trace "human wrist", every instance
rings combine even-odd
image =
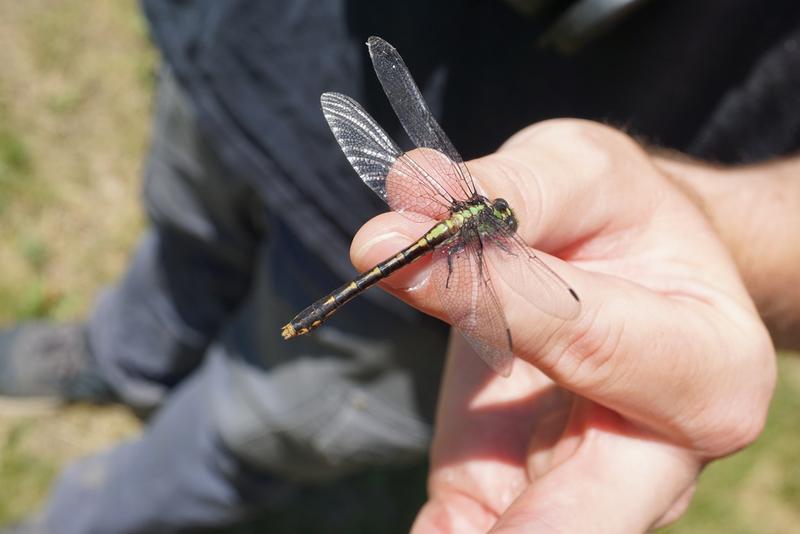
[[[800,157],[755,165],[737,166],[715,166],[670,155],[653,157],[657,167],[667,175],[705,214],[732,255],[746,285],[777,345],[782,348],[800,349],[800,230]]]

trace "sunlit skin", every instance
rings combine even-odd
[[[525,293],[536,287],[506,285],[500,264],[492,274],[514,339],[517,364],[510,379],[494,376],[475,358],[467,344],[455,333],[447,357],[431,460],[429,500],[417,518],[414,532],[641,532],[677,518],[686,507],[703,464],[749,445],[762,429],[774,383],[774,348],[727,250],[697,206],[658,169],[645,151],[623,133],[592,122],[566,120],[541,123],[516,135],[495,154],[469,164],[488,197],[506,199],[513,208],[522,238],[531,246],[552,255],[543,257],[581,294],[581,314],[572,321],[557,320],[540,312]],[[365,268],[417,238],[420,226],[390,212],[368,222],[355,237],[350,254],[356,267]],[[436,262],[412,265],[382,283],[383,288],[426,313],[444,318],[437,296],[426,283],[431,270],[446,268]]]

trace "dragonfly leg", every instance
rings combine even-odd
[[[449,283],[453,270],[453,256],[460,253],[464,250],[465,246],[463,242],[455,242],[447,247],[446,251],[447,257],[447,262],[448,272],[445,285],[445,288],[449,288]]]
[[[475,236],[477,241],[476,254],[478,258],[478,263],[479,277],[485,281],[484,274],[484,242],[480,234],[477,231]]]
[[[446,280],[445,288],[449,288],[449,283],[453,268],[452,265],[452,257],[454,253],[455,253],[453,249],[447,251],[447,262],[448,272]]]
[[[482,242],[484,238],[487,240],[505,253],[511,256],[518,256],[510,247],[507,242],[507,237],[502,234],[497,235],[485,234],[481,234]]]

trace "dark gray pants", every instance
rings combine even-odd
[[[59,479],[43,514],[46,531],[62,534],[175,532],[233,523],[262,506],[279,503],[293,485],[313,483],[371,466],[405,462],[422,458],[427,447],[444,346],[443,329],[435,322],[410,314],[402,317],[365,298],[352,303],[316,335],[285,342],[279,338],[280,327],[297,311],[340,283],[268,212],[244,181],[228,173],[197,129],[189,105],[167,72],[159,85],[154,135],[145,184],[145,204],[153,223],[141,241],[124,279],[102,296],[89,323],[90,342],[101,369],[123,398],[135,408],[158,410],[141,437],[74,464]]]

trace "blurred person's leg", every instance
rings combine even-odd
[[[280,325],[300,308],[340,282],[276,220],[267,243],[253,227],[254,196],[232,183],[213,182],[225,191],[216,191],[200,178],[217,164],[213,161],[199,164],[210,153],[199,147],[190,158],[184,148],[201,146],[191,128],[182,129],[174,114],[161,111],[145,191],[154,227],[143,239],[126,278],[102,298],[88,329],[99,366],[129,402],[144,408],[158,403],[178,384],[141,438],[72,465],[59,479],[43,514],[53,533],[178,532],[233,523],[246,517],[251,511],[284,499],[288,479],[309,485],[372,466],[408,462],[425,458],[445,343],[441,326],[400,305],[401,313],[390,312],[366,298],[351,303],[337,315],[337,322],[306,338],[287,343],[279,338]],[[211,337],[219,340],[201,368],[186,380],[181,380],[202,361]],[[162,83],[159,99],[162,107],[169,94]]]
[[[292,343],[280,339],[280,326],[298,305],[336,279],[277,221],[267,246],[263,247],[249,294],[209,351],[203,366],[177,387],[140,438],[73,465],[60,478],[42,514],[42,534],[110,534],[191,532],[235,523],[271,507],[279,507],[297,495],[294,491],[371,467],[420,461],[426,456],[446,340],[440,323],[408,310],[406,314],[391,312],[366,297],[352,302],[337,314],[336,322]]]
[[[141,241],[127,273],[120,283],[102,295],[88,324],[89,342],[99,366],[116,391],[128,404],[147,409],[159,404],[171,387],[178,383],[200,363],[208,346],[245,294],[250,283],[254,253],[261,231],[256,224],[260,207],[248,188],[225,171],[200,134],[188,101],[166,68],[161,74],[157,97],[154,129],[150,155],[145,175],[144,200],[152,225]]]
[[[260,206],[243,183],[226,173],[199,133],[191,107],[168,71],[162,71],[158,86],[153,136],[145,177],[144,202],[152,223],[138,245],[124,278],[101,296],[87,325],[64,326],[47,324],[25,325],[0,336],[0,394],[57,396],[67,400],[102,400],[98,394],[72,395],[76,381],[83,384],[88,374],[96,383],[98,376],[107,382],[106,397],[109,389],[134,408],[148,410],[158,405],[168,391],[200,363],[207,347],[248,289],[252,268],[253,253],[262,231],[258,224]]]
[[[270,237],[262,249],[248,296],[211,351],[223,355],[213,381],[213,416],[222,439],[234,453],[259,468],[295,480],[316,482],[374,466],[416,461],[425,455],[433,418],[447,338],[445,325],[408,307],[399,306],[387,294],[375,290],[343,306],[334,319],[313,334],[285,342],[279,331],[288,318],[330,289],[344,283],[278,219],[270,222]]]
[[[231,525],[268,510],[278,510],[307,487],[373,466],[421,461],[427,452],[441,362],[435,355],[445,345],[441,330],[430,322],[410,325],[416,335],[400,326],[397,337],[377,343],[327,327],[324,335],[309,344],[264,359],[286,362],[267,370],[236,354],[236,347],[247,346],[249,322],[260,322],[257,302],[247,305],[223,337],[224,342],[212,348],[202,367],[179,385],[139,438],[75,463],[60,476],[38,521],[22,532],[46,534],[128,534],[188,532]]]
[[[187,532],[199,527],[222,526],[241,519],[261,504],[279,505],[291,496],[291,487],[266,474],[253,470],[233,455],[221,441],[208,415],[211,411],[210,380],[217,362],[207,362],[203,367],[182,383],[139,438],[119,445],[105,452],[77,461],[60,476],[38,522],[28,530],[46,534],[102,534]]]

